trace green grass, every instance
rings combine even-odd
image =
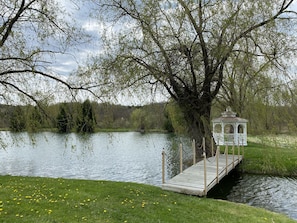
[[[285,136],[272,137],[262,137],[260,143],[258,139],[252,138],[248,145],[245,149],[244,158],[242,166],[244,172],[256,174],[260,174],[280,176],[284,176],[297,177],[297,147],[295,143],[297,138],[295,137],[290,140]]]
[[[176,222],[181,223],[202,222],[226,222],[230,223],[247,222],[295,222],[285,216],[245,205],[224,201],[183,195],[171,192],[163,191],[161,188],[142,184],[100,181],[74,180],[22,177],[0,176],[0,222],[28,222],[32,223],[53,222],[122,222]]]

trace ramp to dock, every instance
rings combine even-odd
[[[222,178],[227,175],[242,161],[243,157],[242,155],[238,155],[222,154],[216,153],[219,155],[208,158],[205,158],[197,163],[193,165],[176,176],[166,182],[163,182],[162,189],[176,192],[185,194],[201,196],[206,196],[208,191],[212,188],[219,183]]]

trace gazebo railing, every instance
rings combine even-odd
[[[247,136],[245,134],[239,133],[236,134],[232,133],[213,133],[213,137],[217,145],[247,145]]]

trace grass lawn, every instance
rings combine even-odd
[[[53,222],[88,222],[92,223],[97,222],[171,222],[184,223],[199,222],[226,222],[230,223],[247,222],[295,222],[285,216],[245,205],[218,200],[209,199],[183,195],[171,192],[164,191],[160,188],[153,186],[131,183],[100,181],[74,180],[22,177],[0,176],[0,222],[28,222],[32,223]]]
[[[260,174],[280,176],[284,176],[297,177],[297,145],[296,143],[297,137],[291,137],[283,135],[278,136],[254,137],[250,138],[248,145],[245,149],[244,158],[242,167],[243,167],[244,172],[256,174]]]

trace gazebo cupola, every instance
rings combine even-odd
[[[236,117],[236,113],[232,111],[230,107],[228,107],[225,112],[221,113],[221,117],[213,119],[212,121],[213,127],[213,136],[215,141],[217,145],[241,145],[246,146],[247,144],[247,124],[248,120],[238,117]]]

